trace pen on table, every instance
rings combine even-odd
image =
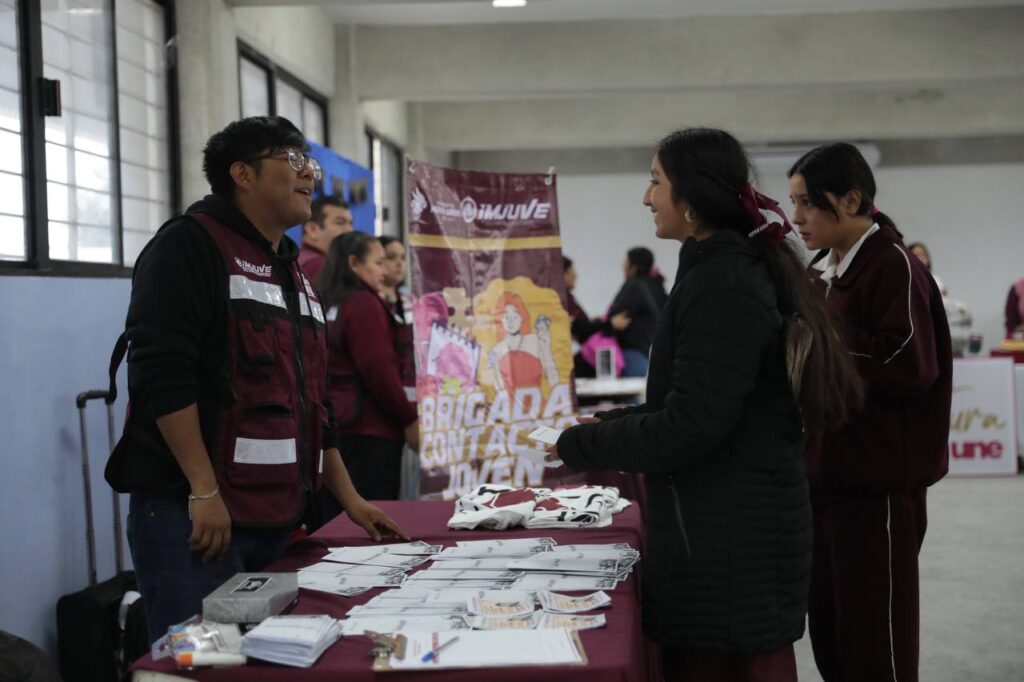
[[[438,653],[444,649],[457,641],[460,637],[456,636],[423,655],[422,662],[426,663],[436,658]]]

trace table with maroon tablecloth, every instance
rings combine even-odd
[[[385,673],[387,679],[396,682],[413,679],[450,682],[521,682],[525,677],[540,680],[557,679],[561,682],[643,682],[651,677],[647,643],[640,631],[638,564],[632,575],[610,592],[612,606],[602,611],[608,620],[605,628],[580,632],[588,662],[587,666],[557,666]],[[451,547],[459,540],[503,539],[551,536],[560,544],[597,544],[625,542],[640,550],[643,559],[643,533],[641,515],[635,504],[615,516],[611,527],[555,530],[450,531],[446,523],[455,508],[452,502],[399,501],[378,503],[414,539]],[[378,679],[381,674],[371,672],[370,641],[364,636],[342,637],[309,669],[285,667],[253,660],[246,666],[178,672],[168,659],[155,662],[148,656],[135,663],[135,679],[145,679],[147,671],[175,674],[192,679],[222,682],[309,682],[366,681]],[[344,515],[326,525],[312,536],[293,545],[282,559],[268,567],[268,571],[290,571],[318,562],[332,546],[361,546],[375,544]],[[298,602],[291,614],[328,614],[341,619],[353,605],[364,603],[384,590],[377,588],[357,597],[347,598],[300,588]]]

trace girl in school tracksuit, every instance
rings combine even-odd
[[[810,266],[811,277],[820,285],[867,386],[864,410],[843,427],[809,433],[807,466],[814,519],[813,559],[809,606],[809,627],[816,663],[825,682],[915,682],[918,678],[919,625],[918,556],[927,525],[926,489],[947,473],[952,369],[950,336],[939,289],[925,267],[908,251],[892,221],[873,206],[876,187],[869,167],[854,145],[834,144],[813,149],[798,160],[789,171],[790,196],[794,206],[793,223],[810,249],[830,249]]]
[[[384,248],[371,234],[352,232],[337,237],[329,248],[326,262],[317,280],[327,321],[328,362],[327,393],[339,424],[342,456],[356,490],[368,499],[399,499],[402,453],[405,442],[418,451],[418,424],[416,406],[408,400],[403,385],[397,348],[401,329],[380,293],[384,274]],[[320,510],[324,521],[341,509],[329,506]]]

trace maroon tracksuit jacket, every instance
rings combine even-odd
[[[810,630],[816,661],[825,682],[856,682],[862,680],[912,682],[917,679],[919,630],[917,557],[926,527],[925,488],[944,476],[948,468],[948,436],[952,388],[952,356],[950,336],[940,292],[925,267],[906,249],[896,231],[884,226],[865,239],[846,271],[826,284],[828,304],[844,328],[844,336],[867,386],[865,410],[842,428],[811,435],[808,440],[808,472],[815,515],[814,557],[810,601]]]

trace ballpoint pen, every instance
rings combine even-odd
[[[422,662],[426,663],[436,658],[438,653],[444,649],[457,641],[460,637],[456,636],[445,642],[423,655]]]

